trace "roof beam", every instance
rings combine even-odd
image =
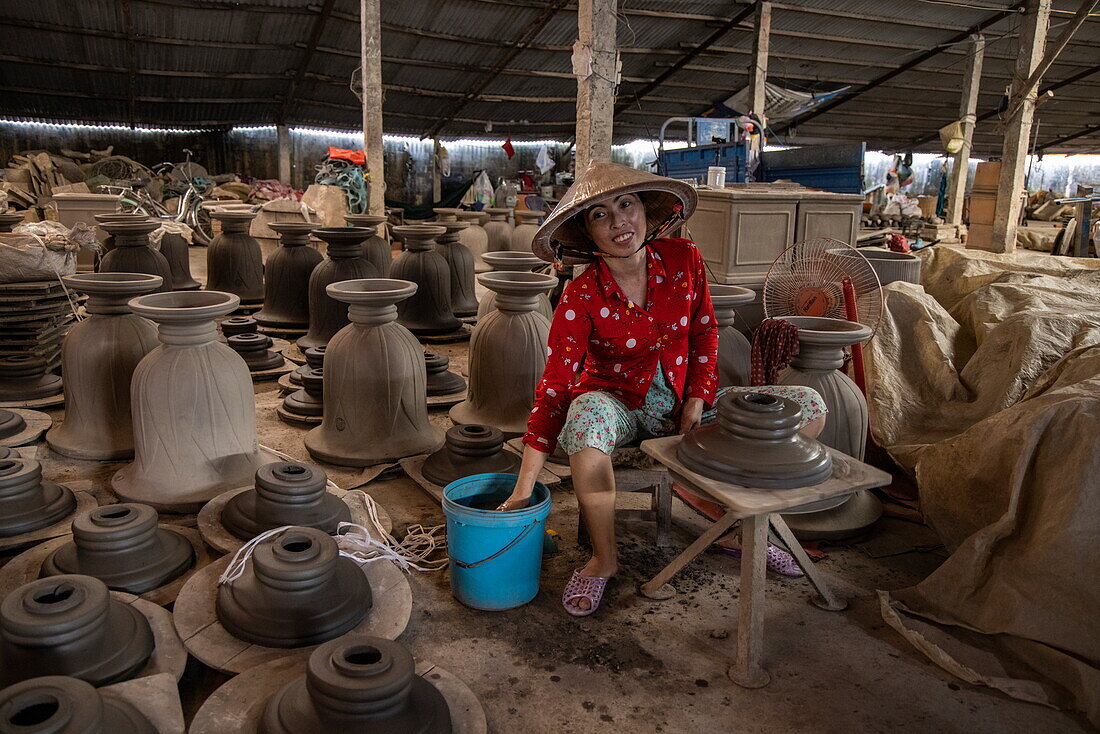
[[[288,78],[285,73],[281,74],[238,72],[209,72],[166,70],[157,70],[137,68],[133,72],[140,76],[158,76],[178,78],[261,80],[282,80]],[[66,62],[9,54],[0,54],[0,61],[57,68],[125,74],[131,73],[129,68],[104,65]]]
[[[39,22],[7,17],[0,17],[0,26],[6,26],[46,32],[67,34],[126,41],[132,38],[136,42],[157,45],[243,50],[258,50],[285,51],[287,46],[280,44],[251,43],[169,38],[165,37],[130,34],[104,30]],[[145,0],[132,0],[137,3]]]
[[[298,65],[289,81],[279,115],[276,122],[281,125],[285,123],[290,108],[293,104],[299,83],[307,70],[323,33],[325,25],[332,13],[335,0],[324,0],[319,12],[314,19],[310,35],[305,49],[301,55]]]
[[[244,98],[240,97],[222,98],[200,98],[188,97],[184,98],[157,96],[139,96],[134,96],[135,102],[152,103],[197,104],[275,104],[282,100],[280,96],[261,98]],[[88,99],[87,91],[70,91],[14,86],[0,86],[0,93],[14,93],[55,97]],[[129,95],[112,95],[97,93],[95,96],[97,100],[126,101],[130,99]]]
[[[1083,129],[1045,142],[1036,147],[1037,152],[1077,139],[1091,135],[1100,132],[1100,123],[1088,125]]]

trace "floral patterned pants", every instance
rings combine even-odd
[[[658,368],[641,409],[631,410],[619,400],[607,393],[599,391],[587,392],[575,398],[570,405],[566,421],[557,441],[566,454],[571,455],[587,447],[594,447],[609,456],[615,448],[631,443],[636,439],[663,436],[678,432],[672,416],[676,403],[676,395],[665,380],[663,371]],[[756,387],[729,387],[718,390],[718,397],[730,391],[766,393],[793,400],[799,404],[803,412],[800,428],[812,420],[825,415],[827,411],[825,403],[818,392],[808,387],[780,385],[769,385]],[[702,423],[708,423],[716,419],[716,408],[703,412]]]

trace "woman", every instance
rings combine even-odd
[[[688,184],[611,163],[594,163],[581,175],[535,236],[532,250],[544,260],[559,263],[592,263],[568,285],[559,301],[549,335],[547,362],[524,439],[525,449],[515,489],[501,510],[527,506],[539,470],[558,444],[568,454],[574,488],[591,539],[593,556],[583,568],[575,570],[562,597],[566,611],[578,617],[593,613],[599,605],[607,581],[618,571],[614,521],[615,490],[611,454],[614,448],[641,438],[687,432],[714,415],[704,415],[718,395],[717,360],[718,333],[701,255],[690,240],[659,238],[691,216],[698,197]],[[824,420],[824,404],[814,392],[799,387],[807,432],[819,432]],[[769,390],[786,395],[783,387]]]

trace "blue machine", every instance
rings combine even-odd
[[[740,139],[742,132],[734,118],[702,118],[675,117],[666,119],[660,130],[660,147],[658,155],[658,174],[678,179],[695,179],[699,183],[705,183],[709,166],[722,166],[726,168],[726,182],[744,182],[748,181],[749,141]],[[665,150],[664,144],[667,127],[674,122],[686,122],[689,147],[673,150]],[[714,137],[734,142],[711,143]]]

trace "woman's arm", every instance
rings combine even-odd
[[[537,477],[544,465],[548,455],[528,445],[525,446],[516,484],[511,496],[496,509],[501,510],[512,510],[526,508],[529,503]]]
[[[694,399],[698,399],[700,415],[704,406],[712,404],[716,396],[718,385],[717,353],[718,349],[718,328],[707,282],[705,264],[697,248],[691,244],[694,271],[693,284],[694,290],[688,342],[688,362],[684,394],[684,414]]]

